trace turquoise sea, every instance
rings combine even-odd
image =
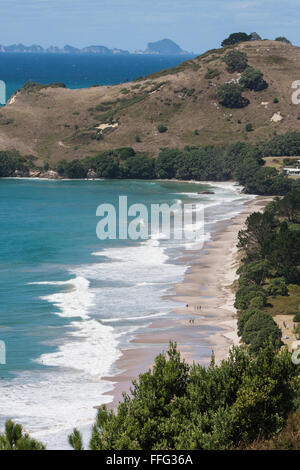
[[[99,220],[95,213],[99,204],[108,203],[117,206],[119,195],[128,195],[128,204],[142,203],[149,207],[151,203],[202,203],[205,207],[205,239],[209,238],[218,221],[228,219],[240,212],[247,197],[238,193],[237,188],[227,183],[209,186],[216,194],[200,195],[199,191],[209,187],[197,184],[134,180],[78,181],[55,181],[24,179],[1,179],[0,184],[0,279],[1,283],[0,340],[5,341],[7,349],[7,365],[0,365],[0,428],[8,416],[23,423],[26,429],[53,447],[66,448],[66,435],[75,426],[83,428],[92,423],[95,413],[93,407],[110,400],[102,394],[112,389],[111,384],[101,378],[116,373],[116,361],[132,339],[155,319],[172,317],[174,304],[163,297],[174,285],[182,280],[187,267],[180,260],[184,249],[193,250],[198,245],[179,240],[168,240],[158,235],[143,241],[99,240],[96,235],[96,227]]]

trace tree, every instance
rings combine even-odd
[[[8,420],[5,425],[5,432],[2,434],[0,434],[0,450],[45,450],[45,446],[40,442],[33,439],[26,433],[25,434],[22,427],[20,424],[16,424],[12,421]]]
[[[111,152],[104,152],[94,157],[93,167],[96,172],[98,177],[109,178],[116,178],[120,176],[120,167],[118,158]]]
[[[155,174],[155,163],[154,159],[141,154],[137,154],[133,157],[131,157],[126,160],[123,169],[123,176],[128,178],[149,179],[154,179],[156,175]]]
[[[289,228],[287,222],[283,221],[276,232],[271,233],[268,239],[263,242],[262,254],[270,263],[279,277],[284,277],[287,283],[294,283],[296,284],[300,282],[300,271],[298,267],[300,264],[300,231],[294,230]]]
[[[250,256],[254,253],[256,258],[262,256],[262,252],[264,243],[268,240],[270,236],[270,232],[279,224],[275,219],[273,214],[269,212],[263,213],[257,212],[253,212],[246,220],[246,229],[239,232],[238,237],[239,241],[238,243],[238,247],[244,249],[247,255]]]
[[[288,294],[288,289],[286,284],[284,278],[280,277],[281,278],[277,278],[271,279],[267,287],[267,291],[268,295],[274,297],[278,295],[283,296],[287,296]]]
[[[168,178],[175,178],[177,169],[176,164],[177,159],[181,153],[178,149],[171,149],[165,148],[159,153],[158,157],[155,162],[155,169],[158,177],[163,179]]]
[[[67,177],[71,179],[77,179],[86,178],[87,174],[87,172],[83,165],[81,161],[77,159],[75,159],[65,165],[64,171]]]
[[[223,46],[221,47],[233,45],[243,42],[250,41],[251,39],[251,35],[249,35],[243,32],[240,32],[236,33],[232,33],[227,39],[223,40],[223,41],[221,45]]]
[[[292,44],[291,41],[289,41],[286,37],[280,36],[276,38],[275,37],[275,41],[282,42],[286,44]]]
[[[251,40],[254,41],[261,41],[262,39],[262,38],[258,33],[254,32],[250,34]]]
[[[115,412],[102,406],[98,411],[89,446],[93,450],[153,450],[200,449],[213,450],[235,448],[254,441],[257,437],[268,438],[282,428],[293,405],[296,395],[299,370],[291,360],[291,354],[285,349],[279,353],[271,342],[267,342],[263,350],[259,349],[256,355],[250,354],[241,348],[234,348],[230,351],[229,358],[216,365],[213,358],[209,367],[196,364],[189,366],[181,359],[175,344],[171,344],[166,354],[160,354],[155,360],[153,369],[140,375],[138,380],[133,381],[130,395],[124,394]],[[73,432],[70,442],[77,441]]]
[[[245,285],[249,285],[249,283],[257,284],[258,285],[262,285],[265,279],[269,276],[271,268],[270,264],[267,260],[261,259],[263,260],[256,260],[251,262],[245,263],[238,269],[237,273],[240,274],[239,284]]]
[[[166,126],[162,125],[158,125],[157,128],[158,132],[161,133],[165,133],[168,129]]]
[[[268,83],[264,80],[263,79],[263,73],[259,70],[255,69],[252,67],[247,67],[245,71],[243,73],[239,81],[240,85],[245,88],[247,88],[254,91],[260,91],[265,89],[268,87]]]
[[[300,188],[294,188],[289,192],[280,200],[279,200],[277,204],[279,215],[288,217],[289,222],[293,223],[297,223],[300,217]]]
[[[217,98],[220,104],[221,104],[225,107],[230,108],[243,108],[249,104],[249,100],[242,96],[242,88],[239,84],[233,83],[227,83],[220,86],[217,92]]]
[[[267,294],[261,286],[251,285],[249,286],[244,286],[240,287],[236,293],[235,304],[234,303],[236,309],[243,310],[248,309],[252,300],[252,299],[260,297],[262,305],[263,306],[267,305],[266,304],[267,298]]]
[[[71,447],[75,450],[79,451],[84,450],[83,444],[82,437],[81,433],[75,428],[73,431],[73,432],[68,438],[69,443]]]
[[[227,66],[227,70],[230,72],[241,72],[245,70],[248,65],[248,59],[246,54],[240,51],[236,50],[231,50],[233,51],[230,51],[224,56],[222,60]]]
[[[242,339],[246,344],[250,344],[260,331],[266,328],[272,327],[276,327],[278,328],[276,324],[271,315],[267,313],[262,311],[258,311],[251,316],[248,320],[243,328]]]

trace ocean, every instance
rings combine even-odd
[[[154,181],[124,180],[86,181],[23,179],[1,179],[0,184],[0,246],[1,260],[0,269],[1,291],[0,340],[5,342],[7,350],[7,365],[0,365],[0,428],[8,417],[22,423],[27,431],[48,444],[50,448],[68,448],[67,436],[74,426],[87,430],[93,421],[95,414],[94,406],[110,401],[111,395],[103,395],[112,390],[112,384],[102,379],[117,373],[116,362],[124,349],[129,348],[131,340],[157,319],[174,316],[173,308],[178,305],[164,297],[176,283],[182,281],[187,267],[181,260],[184,249],[192,250],[197,248],[199,241],[169,240],[154,234],[149,240],[99,240],[95,234],[99,219],[96,215],[97,206],[104,203],[117,206],[119,195],[127,195],[129,204],[141,203],[149,207],[153,203],[202,203],[205,208],[205,240],[209,238],[219,221],[229,219],[241,211],[247,196],[239,194],[238,188],[228,183],[210,185]],[[204,189],[212,190],[215,194],[197,194]]]
[[[0,79],[6,83],[6,94],[8,100],[14,92],[21,88],[27,80],[45,84],[56,82],[63,82],[69,88],[73,89],[89,87],[93,85],[111,85],[121,83],[127,80],[133,80],[137,78],[163,69],[172,67],[177,65],[183,61],[193,58],[195,56],[133,55],[114,55],[110,56],[92,55],[54,54],[25,54],[14,53],[10,54],[0,54]]]

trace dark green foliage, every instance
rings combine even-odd
[[[181,360],[175,345],[171,344],[167,354],[161,354],[156,358],[153,369],[139,376],[139,380],[132,383],[131,395],[124,395],[116,412],[110,411],[104,406],[99,409],[89,447],[94,450],[150,450],[195,449],[218,450],[234,448],[253,441],[259,436],[267,438],[282,428],[292,407],[296,391],[296,382],[299,372],[286,349],[278,354],[270,342],[254,358],[237,347],[232,350],[228,359],[216,366],[213,360],[209,368],[199,365],[189,366]]]
[[[120,175],[119,159],[115,155],[110,152],[105,152],[95,157],[91,163],[91,167],[96,173],[98,177],[109,178],[118,178]]]
[[[286,220],[280,224],[279,228],[276,232],[272,232],[268,238],[263,242],[262,253],[263,255],[275,269],[278,277],[283,277],[288,284],[296,284],[300,282],[300,272],[299,268],[300,262],[300,231],[294,230],[288,227]]]
[[[260,91],[266,89],[268,86],[267,82],[263,79],[263,73],[259,70],[255,69],[252,67],[247,67],[245,71],[243,73],[239,81],[240,85],[244,88],[247,88],[254,91]]]
[[[291,41],[290,41],[285,37],[282,36],[278,37],[274,40],[277,41],[282,42],[286,44],[292,44]]]
[[[8,150],[6,151],[0,151],[0,177],[6,177],[13,176],[16,171],[18,171],[25,175],[29,172],[30,169],[34,168],[34,161],[36,158],[32,156],[21,156],[19,152],[15,150]]]
[[[252,132],[254,129],[252,123],[247,123],[245,127],[245,130],[248,132]]]
[[[128,158],[125,162],[123,169],[123,176],[126,178],[147,179],[151,179],[155,178],[155,163],[154,159],[150,159],[150,158],[143,155],[138,155],[138,154],[133,157]]]
[[[83,164],[80,160],[75,159],[70,162],[66,163],[64,168],[64,172],[67,177],[68,178],[73,179],[77,179],[86,178],[87,174],[87,172]]]
[[[279,103],[279,99],[278,98],[274,98],[273,103],[275,104]]]
[[[271,279],[268,285],[266,290],[267,290],[268,295],[274,297],[279,295],[282,296],[287,296],[288,294],[288,289],[284,279],[280,277],[278,278]]]
[[[278,215],[287,217],[289,222],[293,223],[297,223],[300,219],[300,188],[295,187],[287,194],[281,199],[277,203]]]
[[[249,286],[243,286],[239,288],[236,294],[235,303],[235,307],[240,310],[247,310],[250,305],[251,300],[258,297],[262,299],[263,305],[266,305],[267,299],[267,295],[265,291],[261,286],[251,285]]]
[[[262,248],[264,243],[269,237],[271,232],[278,224],[272,213],[268,212],[261,213],[259,212],[254,212],[247,218],[246,222],[246,226],[245,230],[241,230],[238,236],[239,240],[238,247],[243,249],[249,257],[253,257],[258,258],[262,256]]]
[[[60,176],[63,176],[65,174],[66,166],[68,162],[65,160],[63,159],[59,161],[56,166],[56,170]]]
[[[222,47],[227,46],[233,45],[237,44],[241,42],[246,42],[251,40],[252,38],[252,36],[247,34],[243,32],[239,32],[237,33],[232,33],[227,39],[223,40],[222,45],[221,43]]]
[[[300,132],[287,132],[289,133],[274,136],[268,141],[260,144],[260,148],[262,152],[263,156],[300,156]]]
[[[170,149],[166,148],[159,153],[158,157],[155,162],[155,168],[158,178],[164,178],[162,179],[172,178],[176,178],[177,164],[176,165],[177,159],[181,153],[178,149]]]
[[[75,450],[79,451],[84,450],[83,444],[82,437],[81,433],[76,429],[74,429],[73,432],[68,438],[69,443],[71,447]]]
[[[125,148],[116,149],[114,152],[115,154],[119,156],[120,160],[126,160],[126,159],[134,156],[135,154],[135,152],[133,148],[129,147],[123,147]]]
[[[158,132],[161,133],[165,133],[168,129],[166,126],[162,125],[158,125],[157,128]]]
[[[217,94],[217,98],[220,104],[221,104],[225,107],[230,108],[241,108],[245,107],[249,104],[249,100],[242,96],[242,88],[239,84],[233,83],[228,83],[221,85],[218,89]]]
[[[243,72],[248,65],[248,59],[246,54],[240,51],[234,49],[234,50],[228,52],[222,59],[222,61],[226,63],[227,67],[227,70],[232,73],[235,72]]]
[[[242,264],[240,268],[238,269],[237,273],[240,274],[239,283],[240,286],[246,286],[250,284],[262,285],[265,279],[269,276],[271,268],[270,264],[267,260],[261,259],[263,260],[256,260]]]
[[[274,346],[278,348],[282,345],[281,339],[282,333],[279,327],[278,327],[275,322],[265,327],[260,327],[259,331],[253,336],[249,346],[249,352],[256,354],[262,349],[263,349],[268,341],[271,341]]]
[[[250,34],[251,40],[256,41],[261,41],[262,39],[262,38],[258,33],[254,32]]]
[[[0,450],[45,450],[45,446],[41,443],[32,438],[26,433],[24,433],[22,426],[14,423],[10,420],[8,420],[5,425],[5,432],[2,434],[0,434]]]
[[[273,319],[270,314],[260,311],[262,312],[257,312],[252,315],[245,324],[243,330],[242,336],[242,340],[247,344],[252,344],[254,340],[261,332],[263,330],[267,329],[268,332],[271,332],[272,338],[274,340],[281,339],[281,331]],[[268,340],[268,336],[265,335],[264,340],[261,345],[267,340]]]
[[[241,337],[243,334],[244,328],[248,320],[256,313],[261,313],[261,310],[260,310],[253,308],[249,308],[249,309],[242,311],[238,319],[238,335]]]
[[[295,316],[294,315],[293,322],[298,323],[300,322],[300,312],[298,312]]]

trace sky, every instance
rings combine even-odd
[[[278,36],[287,36],[295,45],[300,45],[300,0],[97,0],[0,0],[0,16],[1,20],[0,44],[7,45],[21,42],[26,45],[39,44],[45,47],[52,45],[63,46],[67,44],[77,47],[92,45],[104,45],[111,48],[116,47],[132,51],[136,49],[145,49],[148,42],[169,38],[175,41],[185,50],[199,53],[219,46],[222,40],[233,32],[244,31],[248,33],[257,32],[264,38],[273,39]]]

